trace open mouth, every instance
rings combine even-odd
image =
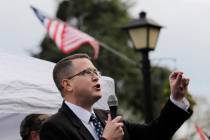
[[[101,90],[100,86],[101,88],[100,84],[96,84],[94,87],[95,89],[100,90]]]

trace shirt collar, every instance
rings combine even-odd
[[[65,103],[76,115],[79,119],[86,123],[89,123],[90,118],[92,113],[95,114],[93,111],[93,110],[90,112],[79,106],[71,103],[67,101],[65,101]]]

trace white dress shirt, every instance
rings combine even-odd
[[[180,108],[186,111],[187,113],[187,111],[190,106],[189,102],[185,97],[180,100],[176,101],[178,100],[173,99],[172,95],[171,97],[170,95],[170,99],[172,103],[173,103]]]
[[[82,122],[86,128],[87,128],[94,138],[96,140],[98,140],[98,137],[95,131],[94,126],[92,122],[89,122],[91,115],[91,113],[95,114],[92,109],[92,112],[90,112],[86,110],[81,107],[66,101],[65,102],[65,103],[74,113]]]

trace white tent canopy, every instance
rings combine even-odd
[[[0,136],[1,140],[9,140],[20,139],[19,132],[19,128],[20,122],[26,114],[33,113],[44,113],[51,114],[57,112],[57,111],[61,104],[63,99],[55,86],[53,82],[52,75],[52,71],[55,64],[50,62],[30,57],[22,57],[10,55],[8,54],[0,53]],[[103,76],[101,81],[103,97],[94,105],[95,108],[108,109],[107,101],[108,95],[115,94],[114,87],[114,81],[112,78]]]

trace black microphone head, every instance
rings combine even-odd
[[[114,95],[110,95],[108,98],[107,103],[109,107],[114,106],[118,106],[118,101],[116,96]]]
[[[114,95],[110,95],[108,98],[107,104],[108,104],[110,110],[111,118],[114,119],[117,115],[118,101],[116,96]]]

